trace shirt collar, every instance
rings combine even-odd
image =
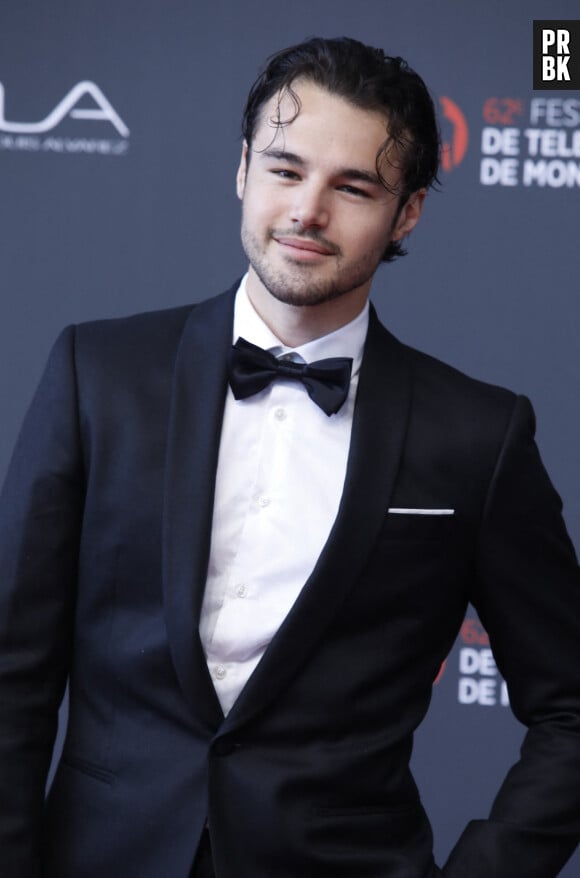
[[[234,343],[240,336],[270,352],[277,357],[294,352],[307,363],[330,357],[350,357],[353,361],[352,375],[356,374],[360,368],[369,320],[369,305],[368,300],[360,313],[349,323],[330,333],[294,348],[286,347],[267,326],[255,310],[247,294],[246,286],[247,274],[242,279],[236,295],[234,313],[234,324],[233,339]]]

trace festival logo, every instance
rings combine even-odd
[[[481,136],[480,184],[487,186],[515,186],[567,189],[580,187],[580,98],[547,97],[532,97],[528,103],[519,98],[488,98],[483,105],[483,126]]]
[[[483,186],[534,187],[566,190],[580,187],[580,101],[578,97],[535,96],[527,100],[520,97],[492,97],[483,100],[480,139],[479,183]],[[439,99],[442,112],[443,141],[441,162],[444,172],[451,172],[462,162],[466,154],[470,138],[469,128],[465,115],[458,105],[448,97],[443,96]]]
[[[505,680],[501,677],[490,647],[489,636],[477,617],[468,615],[461,626],[458,639],[453,650],[441,665],[433,684],[438,685],[445,675],[446,684],[456,687],[456,695],[458,703],[465,706],[494,707],[509,707],[509,696]],[[452,680],[451,670],[456,660],[458,675],[456,682]]]
[[[463,705],[478,705],[484,707],[502,706],[506,708],[509,704],[507,685],[499,673],[490,645],[489,636],[477,617],[467,616],[460,629],[458,660],[458,669],[459,673],[457,695],[458,702]]]

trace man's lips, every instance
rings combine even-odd
[[[316,254],[325,255],[334,255],[335,250],[319,242],[308,239],[288,236],[278,236],[274,235],[274,240],[283,245],[299,251],[308,251]]]

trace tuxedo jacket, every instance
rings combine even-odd
[[[227,718],[223,718],[197,633],[209,551],[214,481],[227,380],[226,353],[232,339],[233,291],[198,305],[68,328],[57,341],[19,438],[2,495],[0,527],[0,867],[3,878],[187,878],[202,830],[209,824],[217,878],[537,878],[555,877],[580,836],[580,579],[575,554],[561,519],[561,504],[543,469],[533,438],[533,415],[527,399],[474,380],[399,343],[372,313],[359,382],[344,491],[332,531],[309,579]],[[514,714],[529,727],[519,762],[510,770],[487,819],[470,821],[443,869],[433,862],[431,829],[409,769],[412,735],[427,710],[434,679],[456,636],[469,601],[477,608],[508,686]],[[46,804],[43,795],[60,704],[68,680],[70,691],[69,721],[62,757]]]

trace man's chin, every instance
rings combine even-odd
[[[298,289],[294,287],[284,287],[274,284],[269,285],[265,284],[267,290],[273,297],[282,303],[296,307],[315,307],[337,299],[347,292],[332,286],[309,286]]]

